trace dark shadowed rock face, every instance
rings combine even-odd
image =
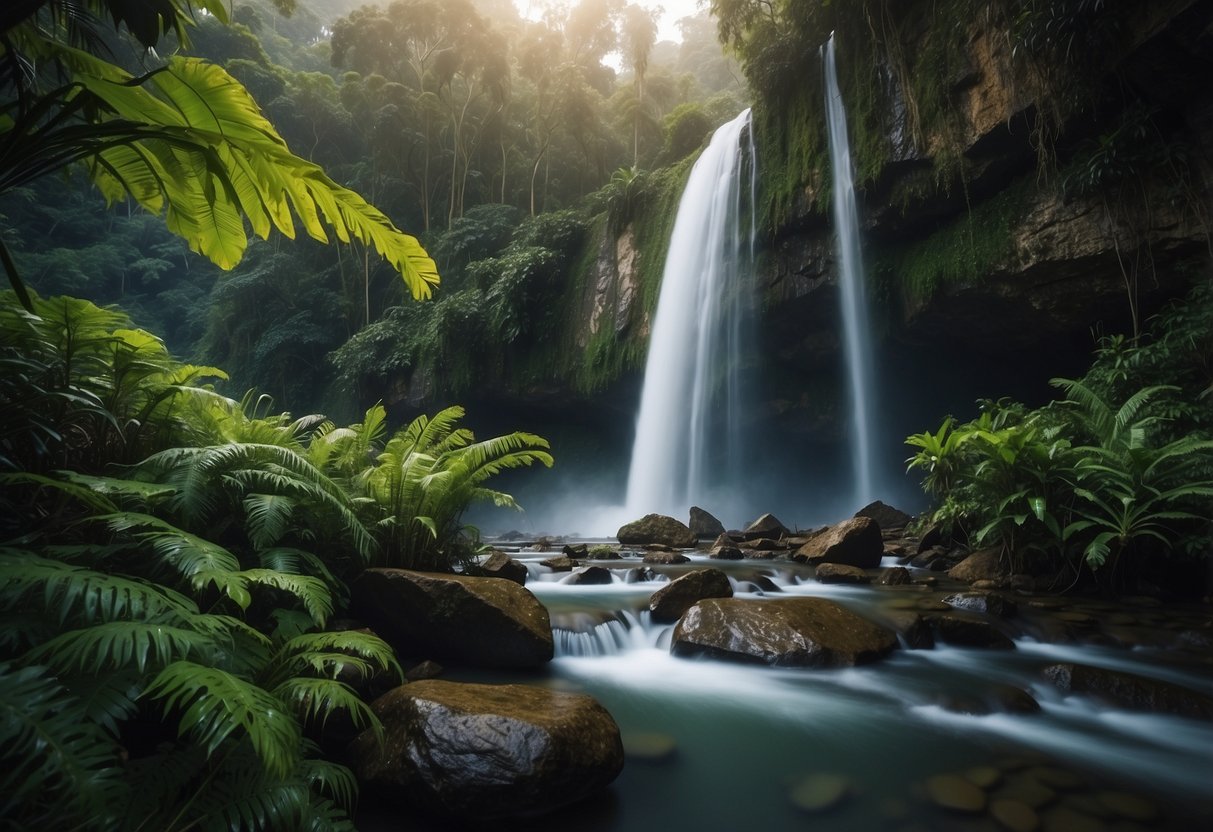
[[[928,620],[934,629],[940,641],[957,646],[997,649],[1015,649],[1014,641],[996,627],[986,621],[955,614],[931,615]]]
[[[880,529],[875,521],[867,517],[856,517],[823,530],[814,536],[794,553],[793,559],[815,565],[822,563],[838,563],[865,569],[879,568],[884,551]]]
[[[733,591],[727,576],[718,569],[709,568],[692,571],[676,579],[653,593],[649,605],[653,621],[661,623],[671,623],[677,621],[692,605],[701,600],[712,598],[732,598]]]
[[[725,532],[725,527],[717,518],[705,510],[696,506],[691,506],[689,513],[689,519],[688,528],[696,535],[697,539],[714,539]]]
[[[1123,672],[1069,663],[1047,666],[1042,673],[1063,691],[1089,694],[1124,707],[1156,713],[1169,714],[1204,720],[1213,721],[1213,697],[1178,685]]]
[[[385,741],[381,746],[370,731],[361,735],[349,748],[353,767],[362,783],[409,811],[421,808],[429,812],[467,820],[490,820],[538,814],[572,803],[606,787],[622,770],[624,755],[618,727],[608,712],[591,697],[520,685],[488,685],[425,681],[399,687],[375,701],[372,707],[384,726]]]
[[[480,567],[486,577],[504,578],[520,585],[525,584],[528,575],[526,566],[501,551],[494,551],[486,561]]]
[[[656,514],[649,514],[639,520],[626,524],[619,529],[617,537],[621,544],[635,545],[658,544],[674,547],[687,548],[695,546],[697,539],[688,527],[672,517]]]
[[[872,662],[885,656],[897,645],[896,637],[892,631],[858,616],[830,601],[818,597],[772,600],[714,599],[698,602],[684,614],[675,627],[671,649],[678,656],[705,656],[741,662],[760,663],[777,666],[842,667]]]
[[[366,569],[352,584],[351,610],[370,625],[403,656],[423,657],[488,668],[534,667],[550,660],[554,652],[549,616],[545,607],[526,589],[505,579],[415,572],[397,569]]]
[[[878,525],[882,531],[904,528],[913,518],[909,515],[878,500],[857,511],[855,517],[867,517],[873,519]]]

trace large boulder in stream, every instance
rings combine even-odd
[[[765,538],[777,540],[788,536],[792,533],[773,515],[768,513],[763,515],[751,523],[736,536],[741,540],[750,541]]]
[[[671,652],[679,656],[704,656],[740,662],[785,666],[818,667],[824,668],[853,666],[878,660],[897,647],[897,638],[891,630],[867,620],[826,599],[805,597],[773,600],[717,599],[701,601],[687,610],[674,629]]]
[[[878,500],[862,508],[853,516],[858,517],[867,517],[873,519],[883,531],[903,529],[914,519],[909,515]]]
[[[352,584],[351,611],[368,624],[403,656],[438,659],[477,667],[496,668],[526,668],[540,665],[552,659],[554,648],[548,611],[527,589],[507,579],[418,572],[400,569],[366,569]]]
[[[496,577],[512,581],[520,585],[525,584],[528,576],[528,571],[525,565],[499,550],[495,550],[479,567],[486,577]]]
[[[1010,574],[1010,569],[999,548],[991,548],[973,552],[948,571],[949,578],[971,584],[980,580],[998,581],[1007,579]]]
[[[1213,721],[1213,697],[1179,685],[1124,672],[1072,663],[1061,663],[1044,668],[1043,674],[1060,689],[1067,692],[1087,694],[1122,707],[1149,712],[1174,715],[1209,721]]]
[[[884,548],[880,528],[875,521],[867,517],[855,517],[819,532],[813,536],[792,555],[792,559],[816,566],[821,563],[837,563],[864,569],[879,568],[884,552]]]
[[[372,706],[385,731],[382,745],[370,730],[359,736],[349,749],[354,769],[362,783],[409,813],[419,808],[433,814],[465,820],[486,821],[534,815],[575,802],[608,786],[623,769],[624,753],[619,730],[611,715],[592,697],[529,686],[468,684],[433,680],[401,686],[379,698]]]
[[[722,523],[714,516],[705,510],[697,506],[692,506],[689,511],[689,519],[688,528],[699,540],[714,539],[726,531]]]
[[[649,604],[652,620],[659,623],[671,623],[676,621],[692,606],[698,601],[711,598],[730,598],[734,595],[731,584],[725,573],[718,569],[707,568],[688,572],[653,593]]]
[[[697,538],[688,527],[674,518],[658,514],[649,514],[639,520],[623,525],[617,532],[617,538],[621,544],[634,545],[659,544],[679,548],[690,548],[696,546]]]

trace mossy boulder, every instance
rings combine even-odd
[[[621,544],[630,545],[638,545],[657,544],[679,548],[690,548],[696,546],[697,538],[688,527],[674,518],[658,514],[649,514],[639,520],[624,525],[618,530],[617,537]]]

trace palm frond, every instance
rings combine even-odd
[[[298,503],[288,496],[271,494],[248,494],[243,501],[245,512],[246,530],[253,545],[259,549],[266,549],[277,543],[288,529]]]
[[[150,666],[160,666],[195,653],[203,653],[210,645],[206,636],[190,629],[161,622],[135,621],[112,621],[63,632],[30,652],[29,660],[49,666],[62,673],[98,674],[105,670],[135,669],[142,673]]]

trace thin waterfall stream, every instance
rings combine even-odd
[[[826,111],[832,176],[833,212],[836,226],[842,325],[848,389],[853,429],[853,446],[852,459],[854,505],[861,506],[875,499],[877,487],[874,472],[874,391],[872,350],[864,285],[865,275],[859,237],[859,222],[845,110],[837,77],[834,39],[832,35],[823,48]]]

